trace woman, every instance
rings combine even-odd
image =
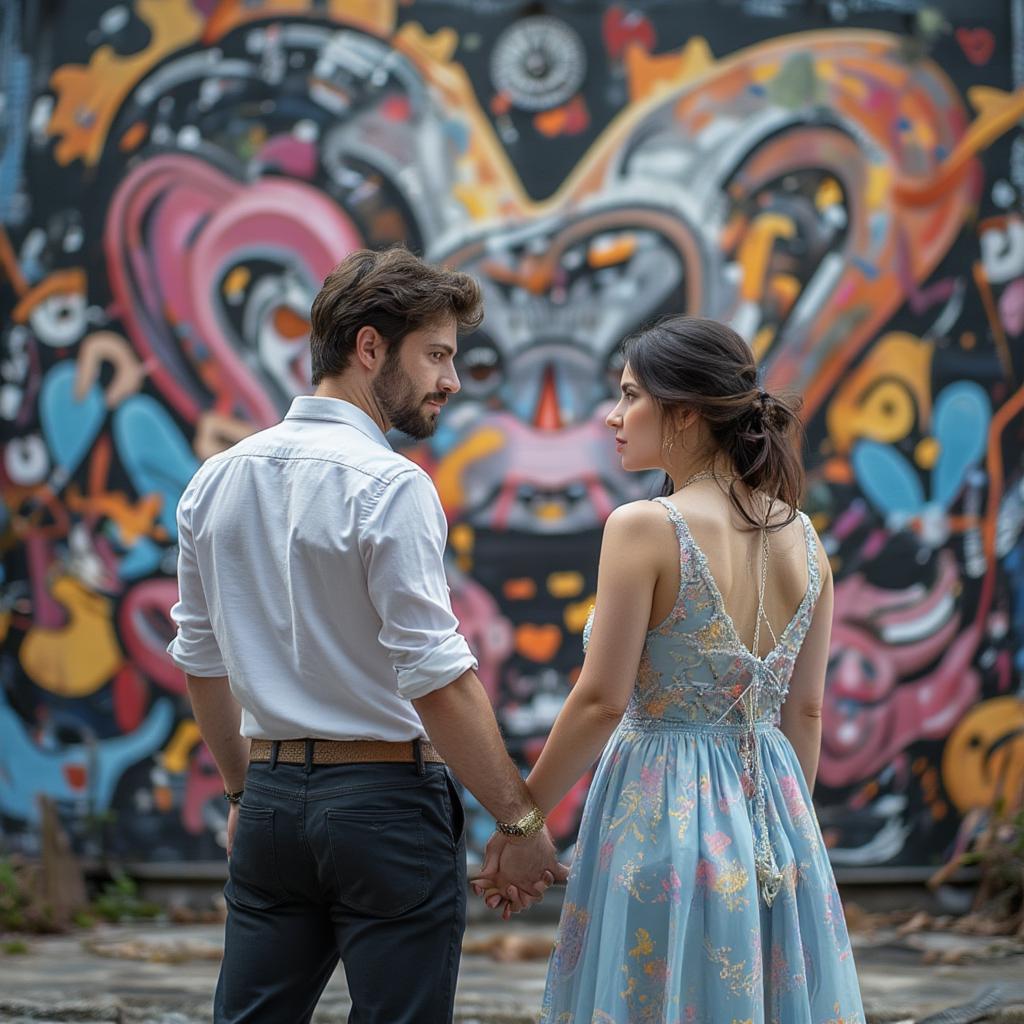
[[[542,1021],[557,1024],[632,1022],[847,1024],[864,1021],[858,984],[840,902],[810,799],[820,748],[820,716],[834,600],[830,567],[810,522],[795,506],[803,483],[798,451],[799,424],[792,406],[760,389],[751,350],[734,331],[715,321],[675,316],[626,340],[620,399],[607,419],[626,470],[664,469],[668,477],[662,498],[625,505],[611,514],[604,532],[595,609],[584,635],[586,663],[527,782],[540,810],[548,814],[605,748],[590,788],[547,982]],[[498,836],[490,845],[478,891],[507,912],[533,901],[501,880],[517,849]]]

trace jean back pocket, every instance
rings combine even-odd
[[[429,875],[424,841],[422,813],[419,808],[398,810],[350,810],[332,809],[327,812],[327,827],[338,888],[339,901],[351,910],[374,917],[389,918],[408,912],[426,899],[429,891]]]
[[[250,806],[243,803],[239,805],[238,820],[229,865],[229,877],[225,895],[236,903],[254,909],[267,909],[285,901],[287,897],[281,884],[278,870],[274,832],[274,812],[272,808]]]

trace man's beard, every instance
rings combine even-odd
[[[425,401],[445,402],[447,396],[442,393],[419,394],[414,381],[401,367],[398,348],[391,347],[386,355],[384,364],[378,376],[372,383],[373,393],[387,419],[392,426],[415,440],[421,440],[431,437],[437,428],[438,416],[431,417],[422,410]]]

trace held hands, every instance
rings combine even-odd
[[[478,876],[471,880],[474,891],[483,898],[490,908],[500,912],[504,920],[540,901],[544,893],[551,885],[565,883],[569,869],[558,862],[555,848],[547,829],[543,828],[530,838],[514,838],[495,832],[487,843],[484,861]]]

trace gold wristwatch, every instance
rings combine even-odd
[[[545,819],[538,807],[534,806],[527,814],[514,823],[496,822],[496,830],[509,837],[523,838],[531,837],[541,831],[545,824]]]

